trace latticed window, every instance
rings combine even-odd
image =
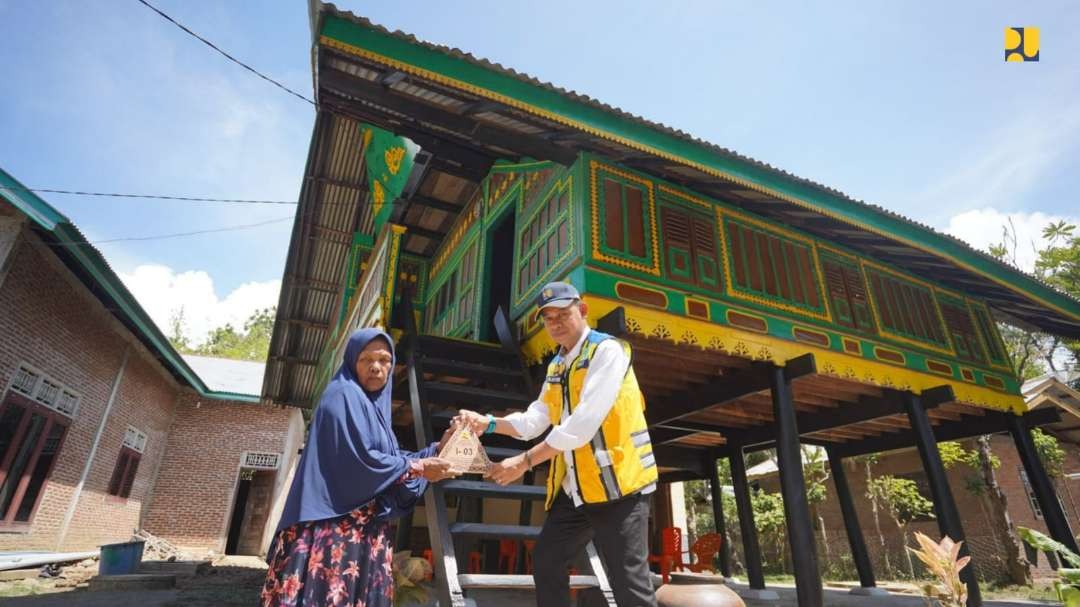
[[[985,358],[975,326],[967,306],[963,301],[939,294],[938,301],[945,324],[948,330],[958,357],[970,361],[980,363],[984,362]]]
[[[516,293],[519,297],[529,291],[536,283],[558,260],[562,252],[566,251],[569,246],[569,223],[567,210],[569,205],[569,188],[564,187],[555,189],[519,232],[519,243],[517,285]]]
[[[51,406],[56,402],[61,390],[59,385],[47,379],[43,379],[38,388],[35,399],[44,404]]]
[[[148,435],[129,425],[126,430],[122,445],[142,454],[144,452]]]
[[[644,259],[647,255],[647,229],[646,202],[647,192],[643,187],[608,178],[603,180],[603,207],[604,245],[609,251]]]
[[[883,328],[897,335],[940,346],[947,347],[948,344],[932,293],[927,287],[869,267],[867,272],[874,301]]]
[[[280,454],[276,453],[246,452],[244,456],[242,467],[247,468],[270,470],[278,469],[279,464]]]
[[[979,305],[972,305],[971,309],[976,325],[983,342],[986,346],[988,355],[992,363],[1000,365],[1008,365],[1008,358],[1001,340],[993,322],[985,308]]]
[[[828,297],[831,305],[833,320],[839,325],[862,332],[871,333],[876,332],[862,274],[856,264],[847,262],[836,256],[822,255],[821,259]]]
[[[37,384],[40,374],[32,370],[25,366],[20,366],[17,370],[11,388],[14,390],[29,396],[33,394]]]
[[[724,217],[730,253],[730,272],[736,289],[779,301],[792,303],[817,312],[823,310],[813,259],[813,253],[809,245],[785,237],[759,226],[739,221],[730,217]]]
[[[715,221],[712,217],[668,204],[660,206],[660,231],[664,245],[664,272],[668,279],[694,285],[713,291],[719,290],[721,286],[717,253],[717,239],[714,227]]]

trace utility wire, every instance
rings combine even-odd
[[[293,90],[279,82],[267,76],[245,63],[237,59],[208,40],[177,21],[150,3],[146,0],[136,0],[188,34],[192,36],[230,60],[253,74],[290,94],[314,106],[316,103],[311,99]]]
[[[160,235],[137,237],[124,237],[92,241],[77,241],[65,243],[54,243],[54,246],[91,246],[99,244],[110,243],[125,241],[141,241],[160,240],[212,233],[216,233],[234,231],[259,227],[294,219],[293,215],[255,223],[231,226],[219,228],[193,231]]]
[[[178,201],[207,202],[247,204],[292,205],[298,205],[297,201],[211,198],[164,195],[81,191],[43,188],[31,188],[8,186],[0,186],[0,190],[17,191],[23,191],[35,193],[44,193],[101,197],[171,200]]]

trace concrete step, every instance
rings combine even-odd
[[[95,576],[89,580],[89,591],[142,591],[171,589],[176,587],[176,576],[169,574],[131,574],[129,575]]]
[[[183,578],[206,574],[212,569],[211,561],[207,560],[197,561],[160,561],[152,560],[141,562],[138,569],[138,574],[168,574]]]

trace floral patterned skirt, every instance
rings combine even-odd
[[[262,607],[338,606],[345,607],[391,607],[393,600],[393,581],[392,570],[393,550],[390,520],[375,518],[373,502],[338,518],[298,523],[282,530],[276,539],[261,597]]]

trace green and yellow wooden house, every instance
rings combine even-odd
[[[531,401],[532,375],[555,347],[530,315],[538,289],[551,279],[573,282],[589,304],[591,322],[631,342],[663,481],[713,479],[717,457],[731,458],[750,587],[765,592],[741,461],[747,449],[777,448],[791,541],[813,546],[797,444],[824,445],[832,459],[915,445],[923,457],[943,535],[963,537],[962,522],[945,482],[935,441],[1011,431],[1031,478],[1046,478],[1030,446],[1030,426],[1052,421],[1052,413],[1028,414],[997,321],[1072,338],[1080,337],[1080,303],[998,260],[893,212],[460,51],[432,45],[313,0],[311,7],[314,77],[318,111],[284,278],[263,396],[270,401],[310,407],[340,359],[341,344],[354,327],[377,324],[393,330],[402,345],[395,417],[407,442],[427,440],[458,406],[510,411]],[[483,500],[505,496],[480,481],[459,481],[430,491],[424,512],[441,596],[450,605],[486,588],[528,584],[524,578],[485,574],[483,538],[527,538],[543,515],[523,506],[518,527],[485,522]],[[821,585],[813,549],[794,551],[800,604],[821,604]],[[1035,482],[1054,536],[1075,545],[1050,484]],[[864,590],[875,586],[856,520],[847,528]],[[459,494],[458,522],[448,521],[447,495]],[[577,581],[605,588],[602,571]],[[537,493],[527,485],[512,497],[528,501]],[[400,541],[422,544],[403,524]],[[479,567],[465,552],[480,552]]]

